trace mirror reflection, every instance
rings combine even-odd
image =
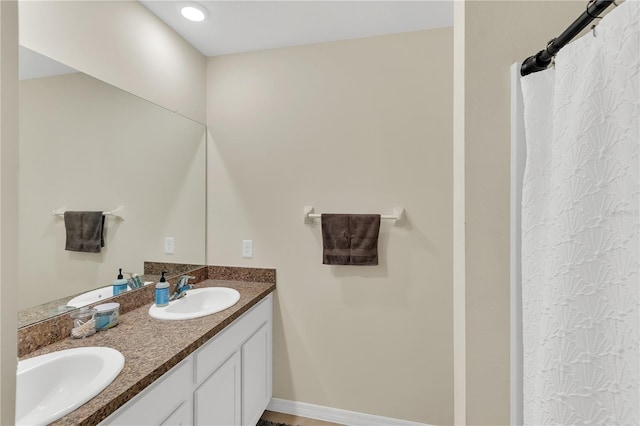
[[[142,274],[144,261],[205,264],[205,126],[29,50],[21,47],[19,203],[19,292],[20,310],[43,305],[50,316],[53,308],[79,294],[110,285],[117,277],[119,267],[125,272]],[[106,215],[104,222],[104,245],[98,253],[65,250],[67,234],[64,217],[53,213],[67,211],[111,211],[120,207],[116,215]]]

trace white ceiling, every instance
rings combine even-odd
[[[179,5],[189,2],[161,0],[138,0],[206,56],[212,56],[317,43],[452,26],[453,22],[453,0],[387,1],[247,1],[200,1],[210,12],[209,18],[202,23],[189,22],[180,15]]]

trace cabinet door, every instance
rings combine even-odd
[[[266,408],[272,396],[272,384],[271,345],[271,322],[267,322],[252,335],[242,346],[242,426],[251,426],[255,425]]]
[[[192,414],[191,395],[193,383],[193,366],[192,357],[188,357],[135,397],[103,421],[99,425],[119,425],[128,426],[135,425],[140,426],[147,425],[151,426],[166,425],[190,425],[192,421]]]
[[[178,407],[168,418],[161,423],[161,426],[189,426],[190,422],[189,419],[191,418],[189,412],[190,408],[190,404],[185,402]]]
[[[194,395],[194,415],[195,425],[208,426],[239,426],[241,422],[241,364],[240,353],[237,351],[209,376],[205,381],[196,391]]]

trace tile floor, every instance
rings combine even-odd
[[[343,426],[338,424],[329,422],[292,415],[281,413],[269,411],[265,411],[262,416],[262,419],[270,421],[276,423],[284,423],[288,425],[311,426]]]

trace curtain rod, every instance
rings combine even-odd
[[[541,71],[546,69],[551,63],[553,58],[560,50],[583,30],[589,23],[598,18],[600,14],[612,4],[615,4],[613,0],[595,0],[590,3],[585,11],[561,34],[549,42],[546,48],[535,55],[529,57],[523,61],[520,72],[522,76]]]

